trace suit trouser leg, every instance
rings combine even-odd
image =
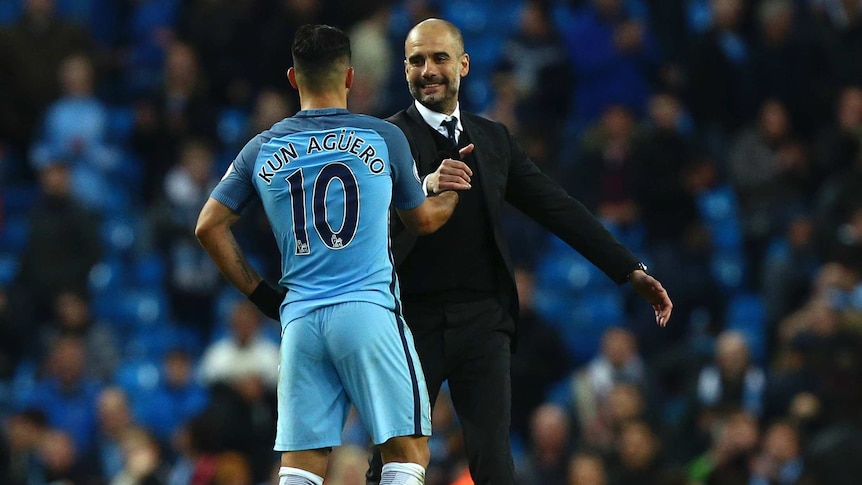
[[[414,336],[416,347],[425,375],[432,406],[435,402],[443,382],[447,379],[453,404],[462,427],[471,474],[476,485],[514,485],[514,467],[509,439],[511,416],[511,382],[510,377],[511,337],[499,329],[512,327],[510,315],[495,301],[487,300],[482,302],[446,305],[444,310],[436,308],[425,311],[412,307],[405,316]],[[370,485],[377,483],[373,470],[381,466],[379,459],[372,460],[366,483]]]
[[[487,338],[480,355],[463,363],[449,375],[449,387],[454,407],[462,427],[471,475],[476,485],[505,485],[514,484],[514,468],[510,444],[511,400],[510,359],[510,337],[502,332],[496,332]]]
[[[448,305],[445,314],[447,326],[444,336],[446,360],[448,365],[446,375],[453,404],[462,428],[471,475],[476,485],[514,485],[514,466],[510,448],[511,391],[510,367],[511,361],[511,336],[502,329],[512,328],[513,324],[509,315],[496,300],[488,299],[469,304]]]

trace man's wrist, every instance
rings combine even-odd
[[[638,262],[634,268],[628,273],[626,277],[626,281],[631,281],[632,278],[634,274],[638,271],[642,271],[647,274],[648,274],[648,269],[645,263],[641,262]]]
[[[261,280],[257,287],[248,295],[248,299],[266,315],[275,320],[279,320],[279,313],[281,304],[286,294],[286,290],[279,286],[274,286],[265,280]]]

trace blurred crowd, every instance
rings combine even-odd
[[[446,17],[462,29],[472,68],[463,85],[462,108],[503,122],[518,136],[534,161],[592,210],[664,283],[676,306],[667,329],[655,328],[651,309],[519,212],[507,214],[507,237],[517,263],[522,315],[513,362],[513,443],[520,483],[550,485],[842,485],[862,481],[862,205],[862,0],[398,0],[11,0],[0,2],[0,455],[0,484],[245,485],[272,483],[279,457],[273,450],[279,329],[226,283],[194,239],[193,228],[200,207],[246,139],[298,110],[298,99],[285,79],[293,33],[303,23],[327,23],[345,29],[353,41],[356,81],[350,95],[350,110],[385,117],[411,102],[402,71],[403,40],[411,25],[430,16]],[[444,391],[435,409],[428,485],[468,484],[460,430]],[[362,484],[370,445],[360,423],[351,415],[326,483]],[[236,233],[261,273],[276,278],[278,251],[259,207]]]

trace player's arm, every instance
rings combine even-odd
[[[231,226],[239,220],[240,215],[235,213],[228,207],[210,196],[200,213],[195,230],[197,239],[226,278],[240,291],[259,307],[262,312],[275,320],[279,320],[279,309],[285,293],[282,289],[274,287],[264,280],[250,264],[231,231]]]
[[[415,208],[406,210],[401,209],[397,209],[398,214],[407,229],[419,235],[429,234],[434,232],[445,224],[451,216],[459,200],[458,192],[448,191],[436,196],[426,198],[421,205]]]

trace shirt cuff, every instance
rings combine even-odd
[[[424,176],[422,180],[422,190],[425,196],[428,197],[429,195],[429,193],[427,185],[427,180],[428,176]]]

